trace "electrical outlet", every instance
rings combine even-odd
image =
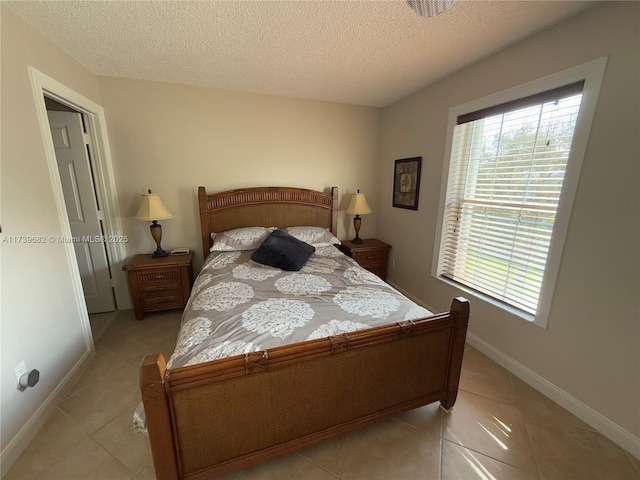
[[[16,375],[16,379],[19,383],[21,377],[28,372],[24,361],[21,361],[14,369],[15,377]]]

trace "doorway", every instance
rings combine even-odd
[[[70,110],[83,125],[81,129],[89,139],[90,169],[92,174],[93,191],[100,208],[99,221],[101,232],[97,235],[107,238],[123,238],[116,189],[103,107],[36,69],[28,66],[29,74],[52,187],[60,226],[64,238],[71,239],[63,244],[72,277],[79,317],[82,321],[82,328],[87,349],[95,355],[94,341],[84,294],[85,290],[78,260],[79,255],[72,240],[73,235],[55,149],[45,97],[62,105],[62,111]],[[106,254],[108,267],[111,274],[110,287],[115,309],[131,309],[131,304],[126,277],[121,268],[126,258],[126,250],[124,242],[102,242],[102,247]],[[68,174],[69,181],[75,177]],[[76,207],[76,212],[83,211]]]
[[[86,128],[87,120],[83,114],[44,95],[47,112],[66,209],[72,236],[70,240],[74,248],[88,313],[92,321],[91,315],[114,311],[116,307],[112,285],[111,271],[104,232],[103,218],[100,195],[96,188],[92,149],[93,142]]]

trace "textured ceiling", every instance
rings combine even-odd
[[[596,4],[592,1],[530,1],[460,0],[449,10],[434,18],[421,18],[401,0],[339,1],[324,0],[228,1],[3,1],[14,11],[95,74],[304,98],[371,106],[384,106],[517,41]]]

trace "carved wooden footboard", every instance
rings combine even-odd
[[[421,319],[368,329],[329,338],[308,341],[167,371],[163,355],[147,355],[141,366],[140,383],[157,479],[205,479],[254,464],[272,457],[299,449],[388,416],[437,401],[446,409],[450,409],[456,400],[470,306],[464,298],[456,298],[449,312]]]

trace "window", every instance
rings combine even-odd
[[[550,258],[559,261],[558,251],[552,251],[558,232],[557,224],[559,217],[564,224],[563,241],[568,221],[567,214],[558,215],[568,182],[574,193],[580,168],[569,169],[576,145],[574,139],[579,119],[583,116],[585,79],[578,76],[577,80],[558,85],[564,78],[555,79],[553,88],[522,96],[471,110],[469,106],[451,112],[450,151],[446,190],[441,212],[440,242],[437,248],[437,277],[477,294],[529,320],[534,320],[539,312],[545,285],[549,277]],[[545,299],[545,310],[549,309],[550,299]],[[553,265],[553,275],[557,274],[557,265]],[[594,107],[589,105],[587,110],[593,111]]]

